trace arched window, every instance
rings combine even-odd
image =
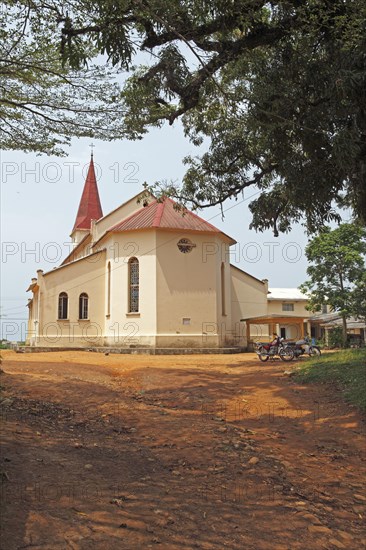
[[[225,286],[225,264],[223,261],[221,264],[221,299],[222,315],[225,316],[226,314],[226,305]]]
[[[86,293],[82,293],[79,297],[79,319],[83,320],[88,319],[88,296]]]
[[[111,264],[112,263],[108,262],[107,269],[107,311],[106,315],[108,316],[110,315],[111,297]]]
[[[67,293],[63,292],[59,294],[58,305],[58,319],[62,320],[63,319],[67,319],[68,317],[68,297]]]
[[[139,263],[138,259],[134,257],[129,260],[129,312],[139,312]]]

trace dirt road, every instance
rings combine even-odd
[[[8,550],[24,548],[41,549],[195,549],[282,550],[343,548],[357,550],[364,547],[366,498],[363,484],[366,474],[364,418],[353,409],[343,404],[337,391],[326,387],[299,385],[283,372],[290,368],[281,362],[261,364],[253,354],[202,356],[171,356],[111,355],[83,352],[24,354],[5,351],[1,381],[2,445],[1,464],[2,486],[1,549]]]

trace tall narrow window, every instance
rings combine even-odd
[[[111,266],[110,262],[108,262],[107,271],[107,316],[111,315],[110,314],[111,296]]]
[[[223,316],[226,315],[226,309],[225,290],[225,265],[223,261],[221,264],[221,296],[222,314]]]
[[[58,319],[62,320],[68,318],[68,297],[67,293],[63,292],[59,294],[58,305]]]
[[[131,258],[129,261],[129,312],[139,312],[139,262],[137,258]]]
[[[79,319],[83,320],[88,319],[88,296],[86,293],[82,293],[79,297]]]

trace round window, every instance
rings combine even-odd
[[[177,244],[179,250],[183,253],[187,253],[191,252],[194,247],[196,247],[197,246],[188,239],[183,238],[182,240],[181,238]]]

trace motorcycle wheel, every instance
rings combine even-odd
[[[259,358],[262,362],[266,362],[269,358],[268,354],[264,352],[260,352],[262,353],[259,353]]]
[[[290,348],[285,348],[281,350],[280,350],[279,354],[281,359],[282,360],[286,362],[292,361],[294,358],[294,351]]]
[[[309,349],[309,355],[312,356],[319,356],[321,355],[321,351],[319,347],[315,346],[311,346]]]

